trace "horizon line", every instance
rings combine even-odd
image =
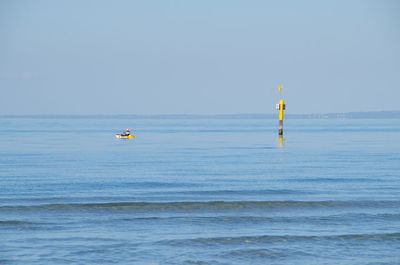
[[[189,118],[197,118],[273,118],[278,114],[274,113],[243,113],[221,114],[215,113],[217,114],[0,114],[0,118],[72,118],[86,118],[95,117],[112,118],[116,117],[125,118],[131,117],[138,118]],[[392,110],[390,111],[361,111],[341,112],[319,113],[290,113],[284,115],[291,118],[386,118],[400,118],[400,110]]]

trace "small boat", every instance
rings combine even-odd
[[[130,135],[116,134],[115,137],[121,139],[132,139],[136,137],[134,135]]]
[[[134,139],[135,137],[135,136],[131,134],[131,130],[129,129],[125,129],[123,133],[121,134],[116,134],[115,137],[119,139]]]

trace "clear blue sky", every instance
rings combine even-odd
[[[277,97],[277,84],[282,83],[289,113],[312,113],[383,110],[400,110],[400,1],[376,0],[294,1],[220,1],[210,0],[188,1],[135,1],[67,0],[63,1],[43,0],[0,0],[0,114],[178,114],[273,113]]]

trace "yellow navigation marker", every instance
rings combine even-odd
[[[276,103],[276,108],[279,112],[279,133],[278,131],[279,136],[283,136],[283,123],[284,117],[285,103],[283,98],[282,97],[277,105]],[[280,94],[281,94],[283,87],[282,85],[278,85],[278,90]]]

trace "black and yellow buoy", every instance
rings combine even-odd
[[[284,100],[281,95],[282,93],[283,86],[282,85],[278,85],[278,90],[280,95],[280,99],[278,104],[276,104],[276,108],[279,112],[279,127],[278,134],[280,138],[283,137],[283,124],[284,116],[285,104]]]

